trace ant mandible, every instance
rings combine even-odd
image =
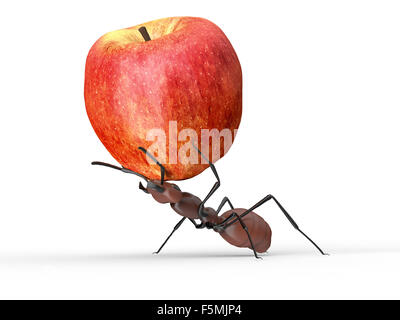
[[[205,204],[220,186],[220,179],[213,163],[208,160],[194,144],[193,145],[198,152],[208,163],[217,180],[203,201],[198,197],[190,193],[181,191],[179,187],[175,184],[164,181],[166,171],[164,166],[150,153],[142,147],[138,148],[155,162],[160,168],[161,180],[152,180],[134,171],[102,162],[92,162],[92,165],[101,165],[139,176],[147,182],[146,188],[139,181],[139,189],[152,195],[155,200],[160,203],[169,203],[174,211],[183,217],[176,225],[170,234],[158,250],[154,253],[158,254],[162,249],[173,234],[182,224],[188,218],[197,229],[212,229],[218,233],[229,243],[237,247],[248,248],[252,250],[256,258],[260,258],[257,253],[265,253],[270,246],[271,240],[271,229],[265,220],[253,211],[254,210],[271,199],[275,202],[294,228],[298,231],[314,245],[318,249],[321,254],[326,255],[312,239],[302,232],[296,223],[274,196],[270,194],[248,209],[236,208],[235,209],[228,197],[224,197],[216,211],[210,207],[205,207]],[[227,202],[232,209],[219,215],[222,208]],[[200,223],[195,222],[200,219]]]

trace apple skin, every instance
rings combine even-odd
[[[230,129],[234,140],[234,130],[239,127],[242,110],[242,74],[239,60],[231,44],[220,28],[206,19],[190,17],[176,17],[157,20],[129,28],[107,33],[97,40],[90,50],[86,62],[84,92],[87,114],[95,132],[110,154],[124,167],[144,175],[151,179],[160,179],[160,171],[157,165],[149,164],[144,153],[137,149],[141,146],[147,148],[154,142],[145,140],[148,129],[161,128],[166,134],[166,152],[168,161],[169,149],[174,147],[169,145],[169,121],[177,121],[178,134],[182,129],[189,128],[195,129],[200,141],[201,129]],[[166,180],[180,180],[190,178],[202,172],[209,165],[201,164],[199,159],[199,164],[166,163]],[[138,31],[141,26],[145,26],[152,40],[146,42]],[[178,141],[175,150],[179,148],[188,141]],[[220,155],[224,157],[223,142],[221,138]],[[209,158],[210,160],[212,148],[210,139]]]

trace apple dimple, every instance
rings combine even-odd
[[[110,43],[112,46],[121,47],[134,43],[142,43],[146,41],[140,31],[141,28],[145,27],[148,34],[151,40],[155,40],[163,37],[167,35],[175,32],[183,28],[185,24],[182,24],[182,18],[178,17],[174,17],[170,18],[159,19],[136,26],[128,28],[118,30],[107,33],[102,36],[101,40],[104,46],[108,46]]]

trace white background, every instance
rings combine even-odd
[[[0,61],[1,100],[0,117],[1,150],[0,187],[0,298],[124,298],[198,299],[359,298],[400,298],[400,205],[399,201],[400,173],[400,110],[400,4],[395,1],[113,1],[76,2],[32,1],[2,2],[0,13],[1,40]],[[273,227],[272,249],[259,261],[253,258],[250,250],[232,247],[212,231],[195,229],[186,222],[159,256],[152,255],[179,219],[168,206],[157,204],[137,188],[138,178],[91,165],[92,159],[115,163],[94,133],[86,116],[83,95],[84,67],[87,53],[94,41],[104,33],[159,18],[180,15],[205,17],[219,25],[231,41],[241,61],[244,76],[243,117],[236,141],[226,157],[216,163],[223,185],[210,202],[214,207],[227,194],[237,207],[249,207],[270,192],[277,197],[306,232],[331,255],[322,256],[292,228],[273,204],[267,204],[257,210]],[[179,184],[181,188],[204,197],[214,182],[213,174],[208,170],[199,176]]]

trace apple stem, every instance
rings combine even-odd
[[[139,29],[139,33],[140,32],[145,41],[150,41],[151,39],[149,34],[146,28],[147,27],[142,26],[144,27],[140,27]]]

